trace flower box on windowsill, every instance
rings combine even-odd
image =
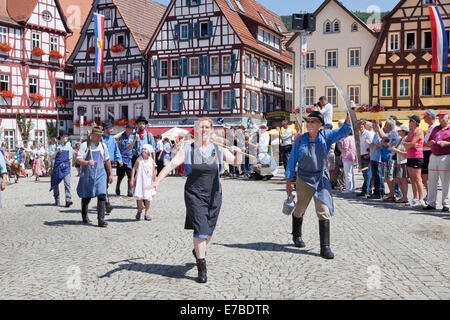
[[[41,58],[44,54],[45,56],[45,52],[42,49],[38,47],[34,47],[31,52],[31,55],[34,57]]]
[[[101,84],[96,82],[93,82],[86,84],[86,88],[89,89],[97,89],[101,88]]]
[[[140,84],[139,80],[132,80],[128,83],[128,87],[133,88],[137,88],[141,85]]]
[[[12,49],[10,45],[8,43],[4,42],[0,42],[0,53],[4,53],[8,54]]]
[[[115,121],[114,120],[114,124],[117,126],[122,126],[120,127],[126,126],[127,122],[127,119],[120,119]]]
[[[113,88],[116,89],[123,88],[127,85],[126,84],[124,81],[118,80],[120,81],[115,81],[112,85]]]
[[[116,45],[112,47],[111,47],[110,51],[111,49],[111,52],[115,53],[119,53],[125,51],[125,47],[121,44],[117,44],[119,45]]]
[[[113,85],[111,83],[107,82],[103,82],[102,84],[102,88],[104,89],[108,89]]]
[[[81,90],[86,89],[86,84],[84,83],[78,83],[73,85],[73,89],[77,91]]]
[[[10,90],[4,90],[0,92],[0,96],[4,99],[11,99],[15,97],[15,94]]]
[[[42,94],[35,93],[34,94],[30,94],[29,98],[30,100],[30,107],[40,107],[40,102],[44,100],[44,96],[40,95]]]
[[[52,50],[49,54],[50,59],[53,59],[58,60],[63,58],[64,56],[59,53],[58,51],[54,50]]]
[[[62,96],[58,96],[56,99],[56,103],[59,105],[64,106],[66,106],[69,102],[66,98]]]
[[[91,55],[95,55],[95,48],[96,47],[92,46],[88,48],[87,52]]]

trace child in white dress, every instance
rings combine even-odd
[[[137,200],[138,204],[138,212],[136,216],[136,220],[140,220],[143,208],[143,202],[145,202],[145,220],[150,221],[151,219],[150,214],[149,216],[150,202],[156,193],[155,189],[146,190],[145,187],[152,185],[156,178],[155,174],[156,172],[156,166],[151,155],[152,155],[154,149],[151,145],[145,144],[142,148],[142,152],[141,156],[137,159],[133,168],[131,176],[130,185],[133,191],[133,197]]]

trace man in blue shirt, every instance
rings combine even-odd
[[[150,144],[156,151],[156,146],[154,138],[152,134],[146,130],[148,122],[143,116],[139,116],[136,120],[137,128],[138,129],[135,135],[133,142],[133,147],[132,145],[133,150],[132,165],[134,166],[136,160],[141,154],[142,146],[146,144]],[[154,161],[156,164],[156,157],[155,152],[152,155]]]
[[[120,152],[115,138],[111,135],[113,132],[113,124],[109,121],[103,122],[103,131],[104,133],[102,138],[104,143],[107,147],[110,158],[111,164],[115,161],[117,161],[117,167],[123,166],[122,156]],[[109,200],[108,193],[106,191],[106,214],[108,214],[112,211],[112,207]],[[107,181],[109,181],[109,171],[105,168],[107,175]],[[108,190],[108,182],[106,187]]]
[[[116,194],[120,197],[120,185],[126,173],[128,180],[128,186],[127,197],[133,197],[130,186],[131,173],[132,171],[132,155],[133,141],[134,137],[132,134],[134,127],[131,123],[128,123],[125,130],[118,138],[117,142],[122,159],[123,165],[117,167],[117,176],[118,178],[116,186]]]
[[[382,141],[380,149],[381,153],[382,170],[383,180],[388,184],[389,190],[389,195],[382,200],[386,201],[395,201],[394,169],[394,162],[392,158],[392,151],[389,147],[389,143],[393,143],[391,144],[394,145],[398,142],[399,137],[396,131],[396,122],[392,119],[388,119],[386,122],[383,130],[379,127],[374,128],[375,131],[377,131]],[[384,192],[384,182],[382,189]]]
[[[382,174],[381,163],[381,151],[380,147],[381,147],[382,141],[376,128],[378,128],[378,124],[377,121],[373,121],[374,132],[376,132],[372,140],[373,141],[366,140],[366,142],[369,146],[370,150],[370,162],[372,170],[372,177],[374,181],[374,191],[372,195],[368,196],[369,199],[380,199],[384,193],[384,182]]]

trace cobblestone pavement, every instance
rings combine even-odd
[[[111,196],[114,209],[107,219],[109,226],[105,229],[96,227],[96,202],[91,203],[90,215],[93,225],[81,224],[80,201],[75,192],[78,178],[72,177],[74,204],[71,208],[55,207],[49,188],[49,178],[43,178],[40,183],[28,178],[9,186],[2,194],[4,208],[0,210],[0,299],[350,299],[450,299],[450,217],[449,213],[416,211],[397,205],[368,200],[361,201],[352,196],[337,194],[335,199],[336,213],[331,224],[331,246],[336,256],[334,260],[324,260],[319,255],[318,223],[311,204],[308,210],[303,227],[306,248],[300,249],[291,246],[291,218],[281,214],[282,203],[285,198],[284,184],[280,176],[266,182],[260,182],[227,178],[222,181],[224,202],[215,235],[207,250],[208,284],[195,283],[197,272],[192,252],[192,232],[183,229],[185,213],[183,194],[184,177],[169,177],[161,184],[156,200],[151,204],[152,221],[135,221],[135,203],[131,198]],[[121,186],[124,194],[126,186],[125,181]]]

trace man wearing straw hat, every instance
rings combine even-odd
[[[334,255],[330,248],[330,220],[334,213],[334,209],[331,190],[331,185],[327,170],[327,157],[332,144],[346,137],[351,132],[351,124],[349,115],[347,114],[346,121],[340,129],[332,130],[322,130],[321,127],[325,125],[324,116],[318,111],[312,111],[310,115],[305,118],[307,132],[300,136],[295,140],[285,173],[286,183],[286,191],[289,197],[293,193],[292,180],[295,174],[295,169],[297,168],[296,190],[297,194],[297,203],[293,215],[293,240],[296,247],[306,247],[302,239],[302,232],[301,228],[304,215],[309,204],[314,196],[314,201],[317,215],[319,219],[320,249],[320,255],[326,259],[333,259]]]
[[[107,147],[101,140],[103,132],[101,127],[93,127],[91,134],[88,137],[88,141],[81,144],[77,157],[77,161],[82,167],[79,182],[77,188],[77,194],[82,200],[82,217],[83,223],[90,223],[88,216],[88,206],[91,199],[97,197],[98,205],[97,203],[98,223],[99,228],[108,226],[104,219],[106,207],[106,187],[107,183],[111,184],[113,182],[112,169]]]

